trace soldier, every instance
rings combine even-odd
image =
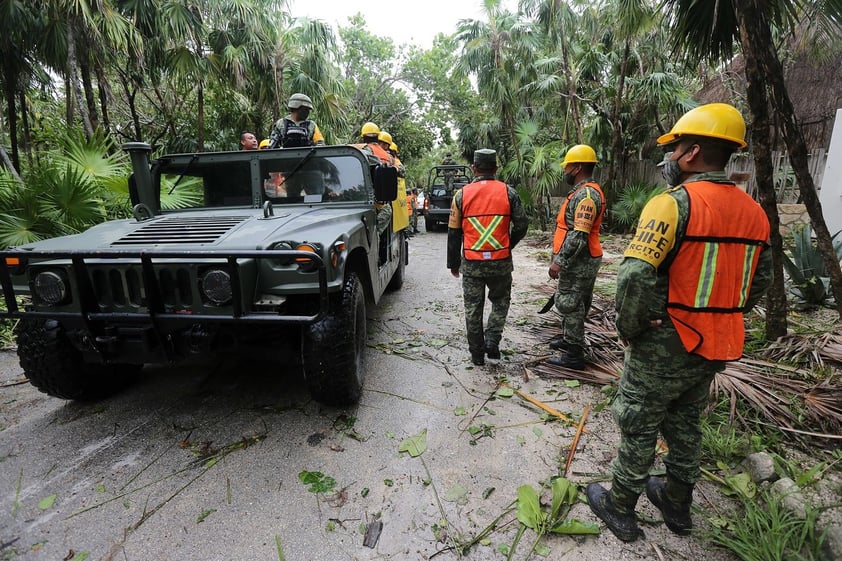
[[[243,131],[241,134],[241,141],[240,139],[241,150],[258,150],[258,142],[256,137],[253,132],[247,131]]]
[[[694,485],[700,475],[701,414],[708,402],[709,386],[716,372],[723,370],[727,362],[740,359],[744,342],[744,314],[758,302],[772,280],[771,254],[767,246],[771,226],[759,204],[728,179],[723,171],[733,152],[745,146],[745,121],[732,105],[716,103],[697,107],[680,118],[670,132],[658,138],[657,143],[673,153],[664,167],[667,182],[677,186],[653,198],[644,208],[634,237],[627,248],[618,273],[616,302],[618,334],[627,345],[623,373],[612,409],[621,434],[610,492],[597,483],[586,487],[590,508],[621,541],[634,541],[641,533],[633,510],[642,491],[661,512],[669,530],[684,535],[692,529],[690,510]],[[666,478],[650,476],[659,430],[670,451],[665,457]]]
[[[380,131],[379,127],[374,122],[365,122],[361,128],[361,135],[362,143],[353,145],[363,150],[378,157],[383,165],[393,165],[393,158],[381,145],[378,138]]]
[[[569,149],[562,163],[565,182],[572,187],[558,214],[553,244],[553,257],[548,273],[551,278],[559,280],[555,296],[555,306],[562,319],[562,336],[551,341],[549,346],[563,353],[546,361],[551,364],[578,370],[584,370],[584,351],[585,341],[584,324],[592,302],[593,290],[603,255],[599,237],[601,223],[605,207],[605,197],[600,187],[593,179],[593,171],[597,161],[595,150],[587,145],[576,145]]]
[[[287,105],[290,113],[276,122],[271,135],[269,148],[281,148],[320,145],[325,145],[323,136],[315,122],[308,118],[313,106],[311,99],[307,95],[300,93],[295,93],[289,99]]]
[[[459,278],[461,269],[468,345],[473,365],[485,365],[485,355],[492,359],[502,358],[499,346],[510,302],[513,266],[511,251],[525,235],[528,227],[528,219],[517,192],[495,177],[497,167],[495,150],[481,149],[474,152],[473,169],[474,181],[458,191],[453,198],[449,223],[447,247],[447,266],[454,277]],[[486,329],[483,329],[483,316],[486,286],[492,306]]]

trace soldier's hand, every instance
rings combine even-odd
[[[561,266],[554,262],[550,265],[548,272],[550,278],[554,279],[558,279],[560,271],[561,271]]]
[[[460,269],[458,268],[451,268],[450,270],[453,277],[458,278],[460,277]]]

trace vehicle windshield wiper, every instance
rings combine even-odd
[[[184,169],[175,182],[169,191],[167,195],[171,195],[189,170],[191,166],[198,158],[198,154],[194,153],[184,168]]]
[[[303,157],[289,173],[284,176],[284,181],[287,181],[299,171],[303,166],[316,152],[316,148],[314,147]]]

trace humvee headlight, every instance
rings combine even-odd
[[[68,288],[66,283],[62,276],[55,272],[49,271],[45,271],[37,274],[34,279],[33,286],[34,293],[43,303],[52,306],[64,303],[68,295]]]
[[[295,261],[299,264],[299,269],[304,272],[314,272],[318,267],[317,261],[302,257],[297,257]],[[312,244],[302,243],[297,245],[296,250],[300,251],[310,252],[318,255],[318,249]]]
[[[227,271],[220,269],[212,269],[207,271],[202,275],[201,280],[202,291],[208,300],[215,304],[220,305],[226,304],[230,302],[232,298],[232,288],[230,275]]]

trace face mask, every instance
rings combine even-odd
[[[564,174],[563,178],[565,183],[571,186],[575,185],[575,174],[569,173],[564,173]]]
[[[688,152],[692,149],[692,146],[686,150],[677,158],[668,160],[662,168],[662,175],[668,185],[673,186],[679,185],[681,182],[681,178],[684,173],[679,164],[679,160]]]

